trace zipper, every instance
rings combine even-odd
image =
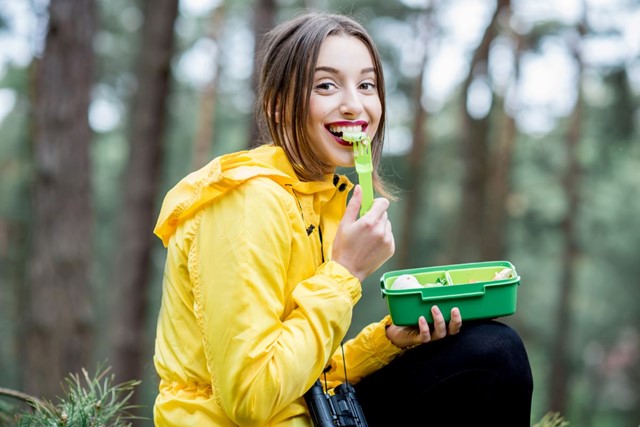
[[[304,225],[306,222],[301,204],[301,203],[293,188],[291,188],[291,193],[294,197],[299,208],[300,214]],[[323,242],[321,227],[318,226],[318,231],[320,247],[320,251],[322,263],[325,262]],[[308,236],[310,236],[316,228],[315,224],[311,224],[305,229]]]

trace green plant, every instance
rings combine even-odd
[[[72,374],[66,380],[66,388],[63,384],[64,396],[59,398],[59,403],[55,404],[49,401],[43,401],[36,399],[30,399],[29,403],[33,406],[33,410],[21,414],[17,425],[21,427],[39,426],[66,427],[91,427],[96,426],[123,427],[131,425],[129,421],[138,418],[129,411],[137,407],[129,403],[135,388],[141,382],[136,380],[114,384],[114,374],[109,374],[110,368],[103,369],[99,368],[92,378],[83,367],[82,375]]]
[[[22,392],[16,390],[0,387],[0,427],[11,427],[16,425],[16,420],[19,420],[22,414],[32,411],[37,399],[34,397]]]
[[[537,423],[532,427],[565,427],[569,426],[569,422],[564,419],[559,413],[555,412],[550,412],[545,414],[543,418]]]

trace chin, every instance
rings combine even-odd
[[[353,159],[349,159],[351,160],[336,162],[337,167],[350,168],[354,167],[355,163],[354,163]]]

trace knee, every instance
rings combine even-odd
[[[477,365],[490,369],[508,381],[517,383],[528,388],[532,388],[532,377],[530,365],[526,349],[522,340],[515,330],[504,324],[497,322],[488,322],[477,327],[472,338],[471,355]]]

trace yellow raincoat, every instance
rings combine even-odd
[[[159,394],[154,405],[154,421],[157,426],[311,426],[303,395],[328,364],[331,368],[327,374],[332,387],[343,381],[343,365],[340,344],[350,325],[353,307],[361,296],[361,284],[348,270],[331,260],[331,246],[352,185],[344,176],[328,176],[324,182],[300,182],[282,149],[274,146],[262,146],[255,149],[222,156],[182,180],[166,195],[155,231],[167,248],[162,300],[157,327],[154,362],[160,378]],[[388,317],[367,327],[355,338],[345,343],[344,350],[349,380],[355,382],[390,362],[401,350],[387,340],[384,329],[390,322]]]

